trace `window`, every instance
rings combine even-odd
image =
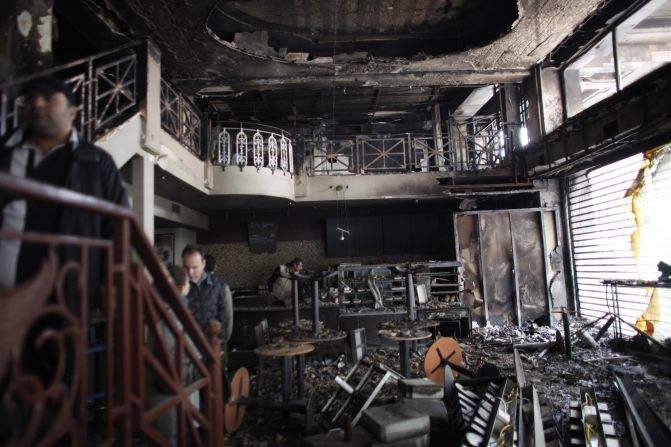
[[[617,89],[615,74],[615,68],[611,34],[608,34],[586,53],[570,64],[564,71],[564,81],[566,89],[567,116],[572,116],[615,93]]]
[[[621,87],[625,87],[649,73],[671,61],[671,1],[665,0],[651,1],[619,25],[616,29],[618,62],[621,81]]]
[[[567,116],[570,117],[608,97],[665,64],[671,61],[671,0],[651,0],[620,23],[614,22],[609,32],[587,51],[569,64],[563,71]],[[617,47],[612,48],[614,39]]]

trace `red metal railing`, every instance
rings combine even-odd
[[[57,234],[0,233],[0,239],[18,239],[25,243],[44,244],[47,255],[40,271],[29,280],[0,293],[0,445],[49,445],[66,443],[70,445],[132,445],[143,439],[161,445],[169,445],[169,438],[155,426],[160,417],[174,419],[177,445],[223,446],[223,405],[219,324],[212,322],[207,339],[169,280],[149,241],[130,210],[77,193],[0,173],[0,196],[3,202],[10,198],[30,198],[101,215],[116,222],[114,240],[89,239]],[[91,250],[99,251],[104,264],[100,287],[89,288]],[[164,401],[152,407],[150,396],[156,392],[159,382]],[[102,311],[91,315],[90,301],[100,302]],[[194,372],[187,382],[185,364]],[[91,334],[102,334],[101,344]],[[100,297],[90,297],[90,289]],[[131,261],[133,251],[138,262]],[[68,258],[61,256],[68,249]],[[197,392],[199,403],[193,397]]]

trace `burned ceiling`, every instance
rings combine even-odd
[[[389,0],[375,1],[343,0],[325,0],[305,2],[280,2],[269,0],[219,1],[208,18],[206,25],[208,30],[235,49],[262,56],[273,56],[287,60],[323,60],[330,63],[336,55],[336,61],[365,61],[368,56],[393,58],[398,57],[412,58],[418,55],[438,55],[465,50],[488,43],[511,28],[519,13],[517,0],[503,0],[495,2],[479,2],[460,0],[441,2],[424,2]]]
[[[604,4],[604,0],[572,0],[569,8],[564,0],[450,0],[442,2],[407,0],[323,0],[307,1],[265,0],[184,2],[175,0],[55,0],[55,10],[86,39],[102,46],[118,45],[120,40],[147,36],[160,47],[163,74],[195,100],[201,109],[222,120],[261,122],[287,129],[341,122],[338,132],[405,132],[410,127],[420,130],[430,121],[430,105],[438,103],[453,112],[476,86],[519,82],[529,74],[529,69],[553,49],[581,23]]]

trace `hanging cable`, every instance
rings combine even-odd
[[[333,19],[333,42],[332,59],[333,67],[332,90],[332,109],[333,131],[335,137],[335,100],[336,78],[337,75],[336,70],[336,64],[337,30],[337,22],[338,4],[338,0],[335,0],[334,6]]]

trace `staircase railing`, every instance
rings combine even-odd
[[[11,199],[29,199],[96,214],[114,223],[115,234],[112,240],[82,238],[61,234],[18,233],[0,232],[0,240],[19,239],[23,244],[38,243],[45,247],[45,261],[37,274],[14,288],[0,292],[0,445],[133,445],[145,439],[159,445],[170,445],[168,435],[159,428],[159,420],[172,420],[178,445],[223,446],[223,407],[219,323],[212,322],[207,339],[176,292],[132,211],[89,196],[0,173],[0,195],[3,203]],[[158,389],[163,401],[155,405],[151,403]],[[100,277],[99,284],[89,287],[88,281],[93,276]],[[94,255],[103,260],[101,267],[93,263]],[[100,276],[91,274],[99,268]],[[186,377],[187,365],[192,372]]]

